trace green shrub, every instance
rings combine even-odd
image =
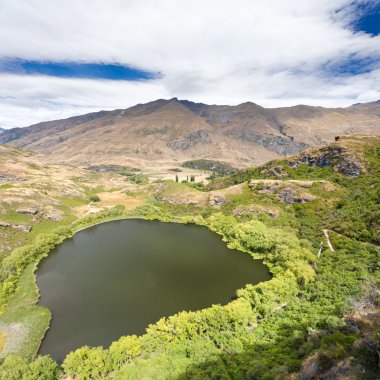
[[[98,195],[94,194],[89,196],[89,200],[92,202],[98,202],[100,201],[100,197]]]
[[[128,177],[128,178],[131,183],[140,184],[147,184],[149,182],[149,178],[145,175],[141,174],[134,174]]]
[[[15,356],[9,356],[4,359],[4,361],[0,367],[0,380],[53,380],[58,379],[61,371],[56,362],[48,356],[39,356],[33,361],[29,363],[23,358]]]

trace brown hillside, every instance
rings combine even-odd
[[[363,134],[380,134],[380,102],[354,105],[347,108],[330,109],[302,105],[291,107],[267,109],[249,102],[234,106],[209,105],[184,101],[174,98],[169,100],[162,99],[145,104],[140,104],[125,110],[103,111],[62,120],[45,122],[25,128],[16,128],[0,133],[0,143],[7,144],[47,153],[50,162],[67,163],[84,166],[99,164],[112,164],[142,166],[175,165],[187,160],[198,158],[226,161],[241,167],[264,162],[276,157],[295,154],[308,147],[319,146],[333,141],[336,135]]]

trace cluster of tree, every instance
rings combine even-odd
[[[230,175],[238,171],[233,167],[229,164],[225,162],[221,161],[210,160],[202,159],[198,159],[196,160],[192,160],[184,162],[182,166],[188,168],[200,170],[212,171],[215,177],[220,176],[225,176]]]
[[[189,175],[191,176],[186,176],[186,179],[181,181],[183,183],[188,183],[190,181],[192,183],[196,182],[195,181],[195,175]],[[178,175],[175,175],[175,182],[179,183],[179,179]]]
[[[30,362],[18,356],[7,356],[0,367],[0,380],[55,380],[60,378],[61,370],[57,363],[48,356],[38,356],[35,360]]]

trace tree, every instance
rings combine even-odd
[[[60,369],[57,363],[53,359],[48,356],[38,356],[37,359],[30,363],[29,367],[30,369],[30,377],[28,377],[28,380],[48,380],[59,379]]]
[[[0,368],[0,380],[18,380],[26,378],[29,369],[26,360],[20,357],[14,356],[7,356],[4,361]]]
[[[124,365],[132,361],[132,359],[140,355],[142,348],[141,342],[141,338],[135,335],[130,336],[126,336],[122,337],[117,341],[112,343],[109,349],[111,359],[114,365],[119,368]]]
[[[84,346],[67,355],[62,365],[66,375],[74,376],[78,380],[85,380],[100,379],[106,376],[111,370],[109,355],[108,351],[103,349],[102,347],[96,347],[92,348],[87,346]]]
[[[23,358],[16,356],[9,356],[5,358],[3,363],[0,368],[0,380],[55,380],[59,378],[60,372],[60,368],[56,362],[48,356],[40,356],[35,360],[29,363]]]
[[[100,200],[99,196],[95,194],[89,196],[89,200],[92,202],[99,202]]]

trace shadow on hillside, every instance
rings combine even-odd
[[[202,363],[188,367],[186,372],[177,377],[176,380],[208,380],[255,379],[269,380],[273,379],[280,380],[294,380],[302,378],[304,380],[326,379],[330,380],[344,378],[351,375],[352,378],[371,380],[379,379],[380,371],[377,365],[377,354],[375,350],[362,347],[359,353],[356,348],[348,350],[339,360],[335,360],[336,348],[341,349],[340,344],[332,345],[328,348],[320,349],[320,336],[309,336],[306,340],[302,337],[302,333],[294,325],[289,327],[288,336],[274,343],[257,343],[246,348],[243,352],[231,354],[225,353],[209,357]],[[350,361],[355,350],[355,362]],[[364,372],[366,377],[361,377]],[[315,353],[319,350],[320,354]]]

